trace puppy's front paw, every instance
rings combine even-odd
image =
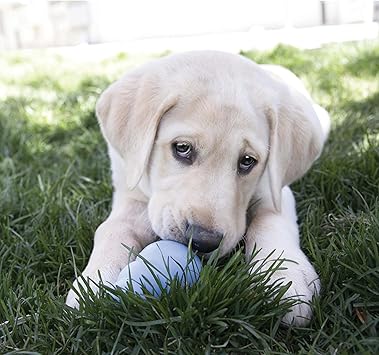
[[[70,307],[78,309],[79,307],[79,300],[81,297],[82,292],[88,292],[88,287],[96,294],[98,291],[98,287],[97,283],[96,283],[90,280],[92,279],[87,278],[86,283],[83,278],[80,277],[74,281],[72,288],[70,289],[68,294],[66,298],[66,305],[70,306]]]
[[[78,300],[79,296],[75,293],[73,289],[70,289],[70,290],[66,298],[66,302],[65,302],[69,307],[78,309],[79,307],[79,302]]]
[[[312,315],[311,303],[313,296],[318,294],[320,290],[320,281],[313,267],[308,260],[304,260],[303,262],[299,263],[286,262],[287,269],[278,271],[271,277],[271,281],[278,281],[283,282],[283,285],[291,281],[291,285],[283,297],[283,299],[291,298],[298,301],[283,318],[283,323],[287,325],[305,326],[310,322]]]
[[[83,292],[88,292],[88,287],[94,294],[98,294],[100,284],[109,285],[107,286],[114,284],[122,268],[117,264],[111,263],[104,267],[95,267],[91,270],[86,270],[83,272],[83,276],[78,277],[74,282],[72,287],[69,292],[66,299],[66,305],[67,305],[73,308],[79,308],[79,300]]]

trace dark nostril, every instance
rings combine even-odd
[[[191,225],[187,223],[186,226],[186,237],[189,241],[192,240],[192,246],[194,250],[204,253],[208,253],[214,251],[219,245],[222,239],[223,235],[218,232],[208,230],[198,225]]]

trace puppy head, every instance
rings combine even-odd
[[[322,145],[321,130],[310,104],[302,95],[290,90],[285,84],[272,78],[254,63],[238,56],[215,52],[192,52],[161,59],[130,73],[112,85],[102,94],[97,105],[97,113],[103,133],[110,145],[117,151],[124,161],[127,173],[126,182],[129,189],[139,188],[149,200],[148,209],[150,222],[155,233],[164,239],[172,239],[186,243],[192,238],[194,248],[206,253],[218,247],[221,255],[230,251],[243,236],[247,226],[247,212],[252,202],[259,201],[261,208],[280,211],[281,188],[303,175],[320,152]]]

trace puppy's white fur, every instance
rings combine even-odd
[[[247,234],[251,237],[247,240],[246,249],[247,255],[250,255],[255,247],[259,252],[257,256],[261,261],[256,264],[256,267],[260,267],[264,270],[269,268],[278,258],[286,260],[281,266],[271,277],[270,283],[280,282],[284,285],[289,282],[293,282],[291,286],[284,297],[294,297],[302,302],[295,305],[291,311],[284,317],[283,321],[287,324],[294,323],[298,325],[306,325],[311,317],[312,313],[309,303],[311,302],[313,295],[318,294],[320,288],[320,284],[318,276],[307,258],[300,248],[295,202],[292,192],[289,187],[282,188],[282,205],[281,214],[270,213],[266,212],[258,214],[255,219],[255,223],[250,226]]]
[[[254,246],[261,250],[259,257],[263,259],[275,250],[270,259],[280,256],[295,262],[284,262],[287,269],[277,271],[272,280],[280,279],[293,282],[286,296],[295,296],[303,302],[295,306],[283,321],[289,323],[306,324],[311,316],[310,300],[320,289],[317,274],[300,248],[294,198],[287,185],[304,175],[320,153],[329,131],[329,116],[325,110],[313,102],[299,79],[286,69],[275,66],[260,66],[242,57],[219,52],[201,51],[180,54],[157,60],[132,71],[110,86],[101,96],[97,105],[97,113],[103,134],[108,143],[114,189],[112,211],[109,217],[96,231],[93,252],[82,276],[93,281],[91,287],[96,288],[100,273],[103,281],[113,283],[121,270],[130,259],[124,244],[138,252],[157,237],[184,241],[184,226],[186,222],[202,225],[210,230],[216,230],[224,235],[219,251],[223,255],[231,251],[246,232],[246,248],[248,261]],[[172,144],[176,141],[189,141],[196,150],[196,159],[191,166],[186,166],[175,160],[172,154]],[[237,174],[238,158],[246,153],[257,158],[258,164],[247,176]],[[76,294],[71,290],[67,298],[67,305],[78,306]],[[254,211],[246,217],[251,203],[256,202]],[[74,287],[81,281],[75,280]]]

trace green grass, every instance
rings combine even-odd
[[[83,301],[83,311],[70,311],[63,302],[74,276],[74,265],[82,271],[88,259],[95,229],[106,217],[110,210],[111,194],[109,165],[104,144],[94,114],[94,106],[99,93],[113,80],[130,67],[147,59],[120,54],[103,62],[81,63],[44,51],[4,54],[0,58],[0,353],[17,352],[77,354],[116,353],[153,354],[266,353],[373,354],[379,352],[379,126],[379,43],[353,45],[333,46],[311,51],[303,51],[281,46],[269,52],[249,52],[243,54],[257,61],[282,64],[290,68],[305,81],[315,99],[328,109],[333,121],[331,135],[321,158],[304,178],[293,186],[297,200],[302,232],[302,246],[321,276],[322,295],[314,301],[314,318],[308,328],[281,328],[279,320],[290,303],[280,304],[275,294],[284,290],[266,285],[267,275],[256,273],[249,276],[240,251],[219,265],[212,263],[206,266],[199,282],[191,289],[183,289],[173,286],[174,292],[157,300],[149,298],[145,301],[131,294],[121,294],[121,304],[116,303],[108,296],[97,298],[90,294]]]

